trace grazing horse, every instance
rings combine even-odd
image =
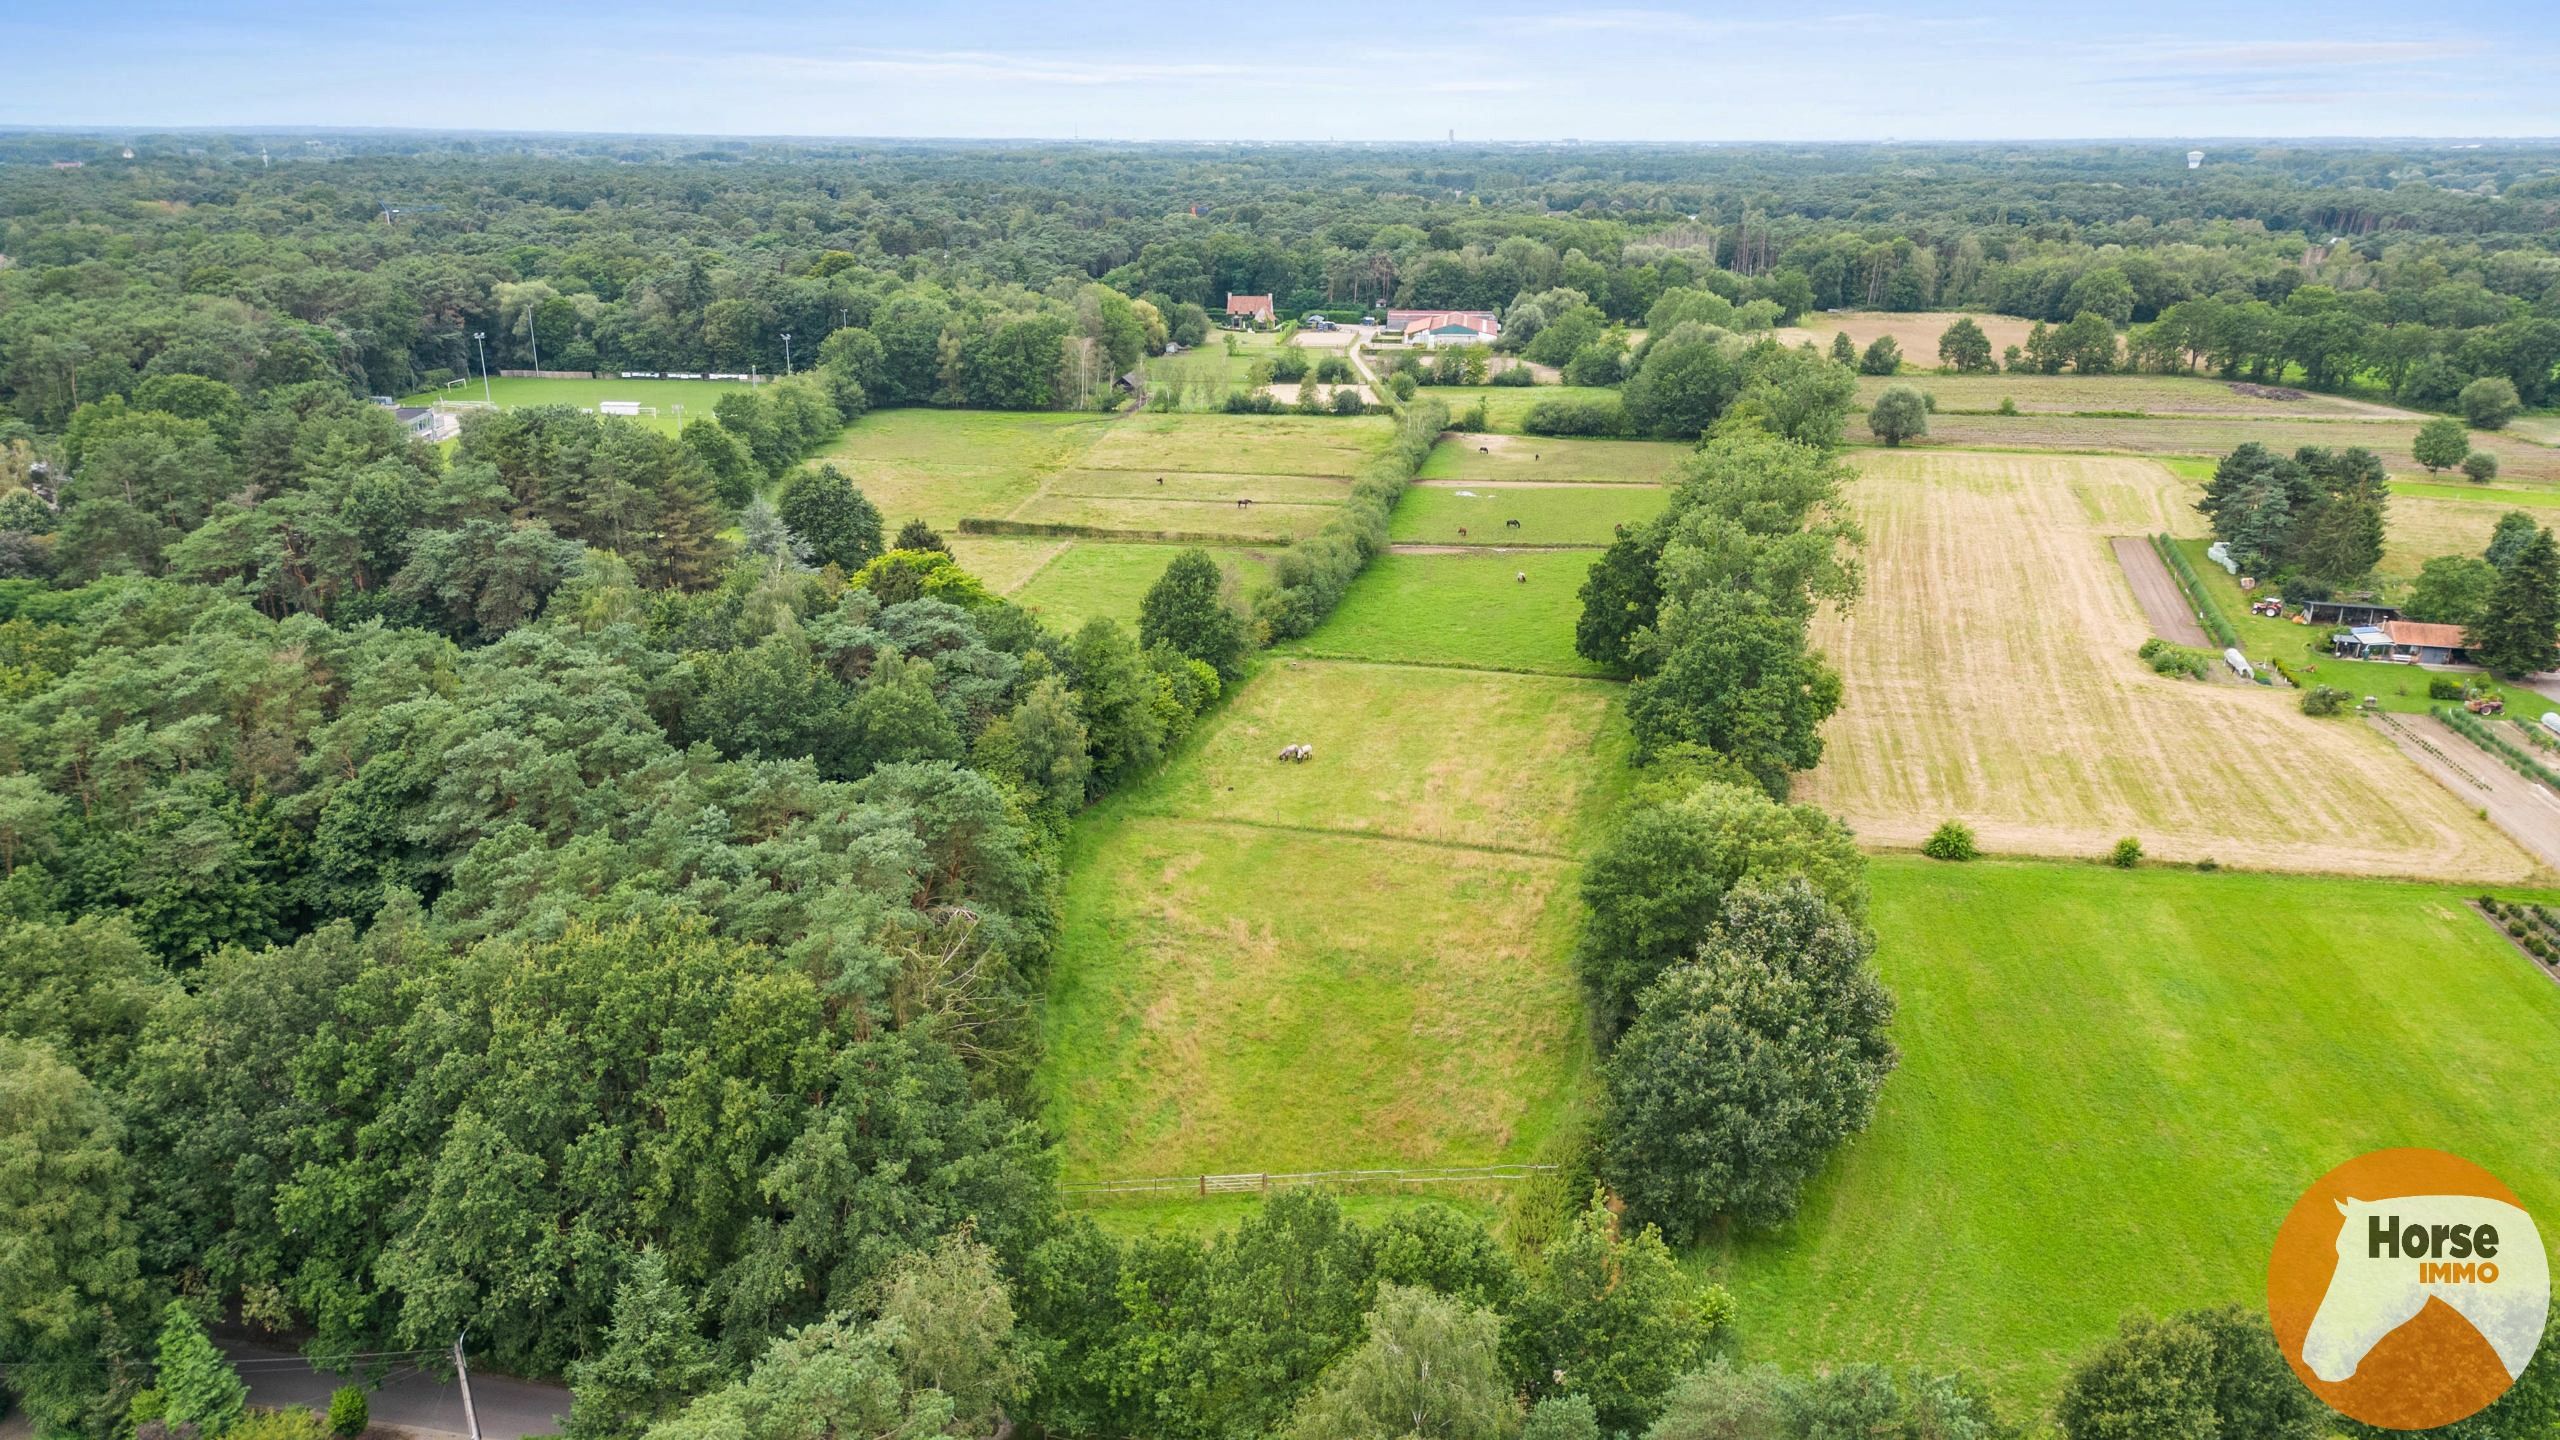
[[[1469,533],[1466,526],[1460,526],[1457,530],[1458,536],[1463,539],[1467,537]]]
[[[1479,445],[1479,453],[1489,453],[1489,447]]]
[[[1513,529],[1522,528],[1522,522],[1515,518],[1511,519],[1505,521],[1506,528]]]
[[[1155,483],[1160,486],[1164,485],[1165,481],[1163,477],[1160,476],[1155,478],[1154,484]]]
[[[1515,572],[1515,578],[1516,582],[1525,584],[1528,578],[1525,571]]]
[[[1304,763],[1313,759],[1313,748],[1311,744],[1300,743],[1296,748],[1298,752],[1296,759],[1300,763]]]

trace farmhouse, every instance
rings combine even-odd
[[[1273,296],[1269,294],[1255,295],[1239,295],[1231,293],[1227,296],[1226,313],[1229,318],[1249,325],[1270,326],[1276,317]]]
[[[1425,311],[1389,310],[1386,330],[1400,334],[1405,343],[1432,348],[1450,344],[1469,345],[1490,343],[1500,332],[1499,319],[1489,311]]]
[[[2467,638],[2462,626],[2410,621],[2394,618],[2377,625],[2363,624],[2331,636],[2332,653],[2349,658],[2435,665],[2459,663],[2467,658]]]

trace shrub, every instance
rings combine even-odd
[[[2460,468],[2465,476],[2474,483],[2485,484],[2494,479],[2499,471],[2499,461],[2495,455],[2485,451],[2472,451],[2460,463]]]
[[[2137,655],[2157,673],[2163,675],[2182,675],[2201,680],[2210,674],[2215,657],[2207,652],[2179,645],[2155,637],[2146,641],[2138,648]]]
[[[1455,424],[1456,429],[1473,433],[1479,433],[1491,430],[1489,410],[1485,402],[1479,399],[1457,417]]]
[[[1540,400],[1531,405],[1522,420],[1522,429],[1528,434],[1560,436],[1615,436],[1627,433],[1628,421],[1624,405],[1616,398],[1590,399],[1558,397]]]
[[[1400,371],[1389,377],[1388,386],[1399,401],[1410,401],[1419,390],[1419,383],[1412,374]]]
[[[1268,363],[1268,373],[1271,380],[1280,383],[1299,383],[1307,376],[1310,367],[1304,354],[1291,349],[1283,348],[1274,355]]]
[[[1889,447],[1898,446],[1906,440],[1925,437],[1928,432],[1926,399],[1921,392],[1911,386],[1895,385],[1884,390],[1871,409],[1866,421],[1870,432]]]
[[[1525,364],[1514,364],[1494,374],[1490,380],[1491,385],[1506,387],[1533,387],[1538,383],[1534,372]]]
[[[2470,451],[2467,431],[2460,420],[2444,417],[2428,421],[2421,427],[2412,444],[2412,458],[2431,472],[2458,466]]]
[[[2143,848],[2138,838],[2128,836],[2119,839],[2112,848],[2107,858],[2109,864],[2121,869],[2130,869],[2135,867],[2143,858]]]
[[[330,1433],[322,1416],[313,1410],[299,1406],[286,1406],[270,1410],[255,1410],[226,1433],[231,1440],[325,1440]]]
[[[2456,408],[2471,425],[2482,429],[2497,430],[2509,423],[2521,410],[2520,396],[2513,382],[2503,376],[2490,376],[2474,380],[2462,388],[2456,399]]]
[[[369,1405],[362,1390],[354,1386],[342,1386],[333,1392],[328,1408],[327,1419],[330,1432],[341,1440],[353,1440],[365,1431],[369,1423]]]
[[[2442,676],[2435,676],[2430,678],[2428,686],[2428,695],[2431,700],[2460,700],[2464,698],[2465,688],[2461,682]]]
[[[2216,873],[2220,868],[2218,861],[2211,857],[2204,857],[2197,862],[2195,868],[2202,873]]]
[[[1258,388],[1250,391],[1229,393],[1225,398],[1222,407],[1226,414],[1279,414],[1283,407],[1270,390]]]
[[[2349,697],[2347,692],[2325,684],[2317,684],[2303,692],[2300,702],[2300,711],[2307,716],[2320,717],[2336,716],[2343,710]]]
[[[2014,417],[2020,413],[2013,397],[2004,396],[1995,411],[1997,415]]]
[[[1937,860],[1956,862],[1969,861],[1980,855],[1974,831],[1961,821],[1949,819],[1934,829],[1921,848],[1924,855]]]

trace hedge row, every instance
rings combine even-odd
[[[2151,536],[2153,546],[2173,573],[2207,632],[2219,646],[2229,649],[2241,648],[2237,633],[2202,583],[2184,553],[2165,533]]]
[[[1253,610],[1272,642],[1307,635],[1328,614],[1368,562],[1388,547],[1389,517],[1403,491],[1449,422],[1449,407],[1439,399],[1423,399],[1404,408],[1389,450],[1363,468],[1343,509],[1316,534],[1284,550],[1277,566],[1277,586],[1259,597]]]
[[[1282,548],[1292,544],[1286,537],[1240,536],[1232,533],[1137,529],[1064,522],[1042,522],[983,517],[963,517],[958,524],[959,533],[975,535],[1077,538],[1227,546],[1248,545],[1257,548]]]

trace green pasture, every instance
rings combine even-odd
[[[751,388],[746,382],[718,381],[517,378],[492,375],[485,392],[480,378],[473,375],[465,385],[414,394],[401,400],[405,405],[425,405],[440,401],[476,402],[489,400],[503,410],[546,405],[567,405],[591,411],[603,400],[633,401],[658,413],[636,417],[642,423],[671,434],[687,421],[710,418],[721,395]]]
[[[1037,492],[1047,476],[1075,462],[1112,423],[1105,417],[1080,413],[899,409],[867,413],[817,458],[840,467],[880,509],[891,531],[906,520],[919,517],[948,534],[963,516],[1002,517]]]
[[[1078,467],[1052,475],[1045,490],[1051,496],[1103,497],[1136,500],[1178,500],[1232,503],[1241,497],[1263,502],[1338,504],[1347,498],[1353,482],[1337,476],[1262,473],[1166,472]]]
[[[2068,1366],[2110,1335],[2125,1312],[2261,1300],[2270,1237],[2302,1187],[2367,1149],[2411,1145],[2450,1149],[2500,1174],[2533,1209],[2560,1214],[2560,1177],[2548,1148],[2560,1122],[2550,1063],[2560,1052],[2560,988],[2465,907],[2459,890],[2380,881],[1988,861],[1949,866],[1913,857],[1878,857],[1872,873],[1879,967],[1898,998],[1893,1034],[1903,1056],[1869,1131],[1834,1160],[1788,1228],[1703,1249],[1698,1260],[1736,1292],[1745,1357],[1809,1367],[1858,1361],[1969,1368],[2023,1416],[2048,1404]]]
[[[1252,366],[1273,356],[1282,346],[1276,334],[1265,332],[1214,332],[1203,345],[1176,355],[1149,356],[1144,365],[1152,406],[1160,401],[1162,391],[1180,394],[1183,412],[1217,412],[1228,394],[1247,388]],[[1236,342],[1233,354],[1226,347],[1230,336]]]
[[[1605,673],[1573,652],[1574,628],[1580,611],[1579,588],[1598,551],[1574,551],[1468,554],[1387,554],[1374,560],[1352,586],[1328,621],[1314,634],[1287,647],[1308,654],[1381,661],[1587,676]]]
[[[1352,477],[1385,449],[1393,434],[1393,420],[1383,416],[1339,417],[1192,415],[1146,413],[1115,420],[1078,463],[1087,468],[1145,472],[1149,477],[1185,473]]]
[[[1675,466],[1695,449],[1681,442],[1460,434],[1447,435],[1426,458],[1416,477],[1425,480],[1510,481],[1651,484],[1667,480]]]
[[[1053,556],[1010,593],[1011,600],[1038,615],[1052,629],[1068,634],[1091,618],[1107,616],[1135,629],[1140,602],[1169,563],[1187,547],[1171,544],[1078,540],[1029,542],[1053,547]],[[1218,560],[1241,600],[1268,588],[1274,553],[1248,549],[1217,548],[1208,552]]]
[[[1662,512],[1671,497],[1665,488],[1629,485],[1455,485],[1443,483],[1408,487],[1391,519],[1391,538],[1397,542],[1486,546],[1507,544],[1608,546],[1622,527],[1632,529]]]
[[[1426,386],[1417,392],[1418,397],[1436,398],[1446,402],[1453,418],[1464,415],[1479,399],[1485,404],[1489,426],[1496,433],[1521,434],[1521,417],[1539,400],[1560,398],[1606,400],[1618,398],[1618,391],[1612,388],[1547,385],[1524,387],[1458,385],[1454,386]]]
[[[1090,527],[1125,533],[1137,538],[1213,536],[1228,540],[1285,542],[1311,536],[1338,512],[1338,502],[1239,504],[1227,501],[1079,496],[1044,491],[1015,506],[1007,516],[1020,521]]]

